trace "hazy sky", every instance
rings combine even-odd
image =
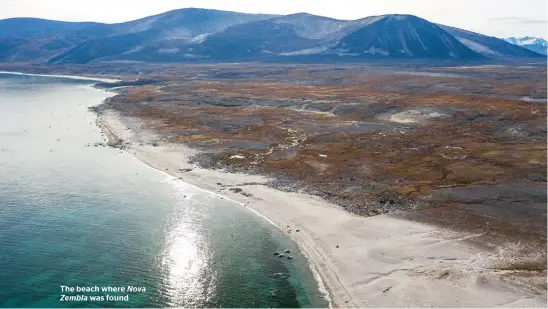
[[[392,13],[413,14],[434,22],[441,23],[497,37],[520,36],[531,35],[547,38],[547,0],[328,0],[276,0],[272,1],[258,0],[0,0],[0,18],[19,17],[38,17],[52,19],[74,21],[94,21],[111,23],[131,20],[174,9],[187,7],[210,8],[252,13],[267,13],[286,14],[303,12],[343,19],[356,19],[368,16]]]

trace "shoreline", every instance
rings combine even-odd
[[[229,196],[229,194],[221,194],[217,191],[206,188],[186,179],[181,179],[181,177],[177,178],[189,185],[204,191],[221,197],[248,208],[249,211],[262,218],[280,230],[280,231],[284,236],[288,236],[298,248],[306,259],[310,269],[318,286],[319,291],[323,294],[329,305],[329,308],[340,307],[342,306],[333,302],[333,294],[328,285],[324,281],[323,277],[306,250],[302,246],[302,245],[289,235],[279,223],[274,221],[266,215],[257,209],[252,207],[252,204]],[[96,123],[98,126],[106,136],[109,141],[120,139],[121,140],[125,140],[113,132],[114,127],[111,121],[104,119],[101,113],[97,118]],[[175,173],[170,173],[161,168],[157,165],[150,161],[145,159],[134,152],[124,149],[128,153],[149,167],[172,177],[179,177]],[[357,307],[355,304],[351,307]],[[350,304],[348,302],[344,304]]]
[[[334,308],[331,296],[332,295],[328,287],[324,282],[320,273],[306,252],[293,238],[290,238],[307,260],[308,265],[318,286],[318,290],[322,294],[329,305],[329,308]],[[205,189],[190,182],[185,181],[180,178],[178,179],[186,183],[185,184],[214,195],[218,196],[245,207],[255,215],[260,217],[280,230],[280,232],[284,233],[284,228],[276,223],[259,211],[251,207],[247,207],[250,203],[244,203],[226,196],[217,192]],[[120,138],[113,133],[108,125],[102,120],[102,115],[98,115],[96,121],[96,125],[100,128],[102,132],[106,134],[106,138],[110,141]],[[171,174],[152,165],[135,154],[125,150],[125,151],[148,167],[166,175],[171,177],[175,177],[175,175]]]
[[[98,114],[97,123],[110,138],[120,139],[131,144],[124,150],[149,166],[179,179],[189,184],[239,203],[278,227],[284,235],[290,237],[306,257],[321,290],[325,290],[331,307],[432,306],[537,306],[546,302],[543,297],[514,284],[497,280],[494,274],[488,271],[490,265],[502,258],[499,253],[469,244],[467,240],[481,237],[482,234],[457,233],[437,227],[387,216],[361,217],[352,214],[317,197],[299,193],[283,192],[266,186],[267,178],[262,176],[230,173],[200,168],[188,163],[188,158],[199,152],[183,145],[161,143],[153,147],[150,141],[157,141],[157,137],[144,127],[139,119],[123,117],[110,109]],[[405,294],[393,297],[390,292],[399,289]]]
[[[318,286],[319,291],[324,297],[328,303],[330,308],[333,308],[333,302],[331,298],[331,293],[328,287],[323,281],[320,273],[302,247],[299,243],[292,239],[292,240],[307,260],[310,269]],[[35,76],[57,78],[62,78],[80,80],[86,80],[98,82],[116,82],[121,80],[98,78],[94,78],[85,76],[67,75],[37,74],[20,72],[6,71],[0,71],[0,74]],[[103,120],[102,122],[102,115],[96,113],[96,124],[105,135],[109,141],[119,138]],[[214,190],[209,190],[193,183],[183,180],[186,184],[207,192],[211,193],[246,207],[245,203],[231,198],[224,194],[220,194]],[[128,153],[148,167],[174,178],[174,175],[163,170],[139,156],[125,149],[123,150]],[[256,215],[261,217],[269,223],[275,226],[283,233],[283,229],[282,227],[259,211],[253,208],[247,208]],[[95,83],[89,86],[93,89],[103,91],[110,94],[105,100],[107,100],[118,93],[113,89],[99,89],[95,87]],[[93,107],[98,105],[92,105],[88,107]]]
[[[290,237],[307,259],[320,288],[324,287],[328,294],[330,307],[544,307],[546,303],[546,290],[538,290],[528,285],[527,279],[515,281],[515,277],[505,280],[503,276],[512,272],[496,266],[509,261],[519,263],[521,257],[513,251],[521,244],[509,244],[504,247],[488,244],[480,246],[471,244],[480,240],[483,235],[464,232],[456,232],[440,227],[392,217],[388,215],[369,217],[356,216],[315,196],[276,190],[266,185],[267,178],[262,176],[228,173],[222,171],[199,168],[188,163],[188,159],[199,152],[180,144],[167,144],[160,141],[141,119],[120,116],[116,111],[107,109],[98,114],[96,124],[104,131],[110,132],[110,136],[131,143],[124,150],[148,166],[183,181],[188,184],[239,203],[278,227],[284,235]],[[31,75],[93,80],[101,80],[82,76],[61,76],[12,72],[2,72],[6,74]],[[241,188],[252,196],[244,196],[232,188]],[[293,231],[300,228],[300,232],[288,232],[284,226]],[[113,90],[99,89],[114,94]]]
[[[9,71],[0,71],[0,74],[9,74],[16,75],[33,76],[46,77],[57,78],[61,78],[79,80],[85,80],[99,82],[109,82],[111,83],[121,81],[121,80],[116,79],[112,79],[97,77],[98,78],[93,77],[74,75],[67,75],[45,74],[38,74],[21,72]]]

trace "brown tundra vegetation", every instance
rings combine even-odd
[[[128,64],[122,71],[115,65],[103,64],[92,71],[86,67],[56,67],[54,73],[90,74],[120,76],[125,80],[133,80],[142,72],[149,81],[140,86],[117,88],[118,94],[101,107],[119,111],[124,116],[137,117],[163,138],[157,142],[183,143],[203,151],[192,159],[194,163],[207,168],[272,176],[271,186],[284,190],[304,192],[319,196],[361,216],[387,214],[455,229],[485,233],[478,243],[518,240],[544,252],[542,259],[517,265],[502,265],[501,270],[521,271],[523,276],[546,271],[546,64],[527,65],[428,66],[412,65],[359,65],[227,64],[175,65]]]

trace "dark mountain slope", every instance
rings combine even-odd
[[[293,25],[286,23],[278,23],[272,20],[264,20],[231,26],[220,32],[209,35],[205,35],[190,41],[157,41],[138,50],[122,55],[111,57],[105,60],[119,60],[123,59],[132,60],[146,59],[148,61],[186,61],[196,59],[206,59],[211,61],[236,60],[259,60],[263,58],[276,56],[284,51],[304,48],[315,46],[319,41],[306,38],[299,35]]]
[[[539,58],[544,56],[519,46],[511,44],[501,39],[480,34],[448,26],[438,25],[443,29],[456,38],[462,43],[471,49],[489,58],[501,59],[508,58]]]
[[[197,36],[208,33],[215,33],[233,25],[272,18],[277,15],[251,14],[205,9],[188,8],[170,11],[160,14],[128,22],[113,24],[101,24],[93,27],[89,27],[73,33],[69,36],[75,39],[92,39],[100,37],[119,35],[146,31],[152,29],[161,30],[163,35],[161,38],[166,40],[187,39],[191,39]]]
[[[12,18],[8,19],[0,20],[0,61],[44,61],[63,50],[75,45],[65,39],[66,34],[81,30],[86,28],[102,25],[98,23],[84,22],[67,22],[33,18]]]
[[[134,48],[146,40],[158,34],[160,31],[156,29],[152,29],[144,31],[133,33],[86,41],[67,51],[48,60],[48,63],[53,64],[62,63],[66,64],[69,63],[84,64],[96,59],[120,54]]]
[[[263,57],[290,56],[295,53],[299,54],[303,50],[321,51],[324,44],[329,44],[349,33],[357,22],[340,20],[304,13],[298,13],[265,20],[232,26],[223,31],[207,37],[201,42],[190,47],[193,52],[198,52],[211,59],[222,59],[248,57],[258,58]]]
[[[9,61],[14,61],[13,56],[18,48],[28,43],[28,39],[8,37],[9,38],[0,38],[0,59],[3,59]]]
[[[149,28],[162,29],[164,32],[164,38],[169,39],[178,39],[182,38],[187,39],[193,38],[200,35],[219,32],[233,25],[269,19],[277,15],[257,14],[249,14],[234,12],[203,9],[190,8],[172,11],[138,21],[127,23],[126,26],[144,28]]]
[[[222,31],[233,25],[247,23],[274,17],[276,15],[251,14],[223,11],[191,8],[171,11],[161,14],[129,22],[109,25],[95,25],[67,35],[60,39],[53,41],[60,46],[70,45],[74,47],[60,55],[51,59],[49,63],[85,63],[105,57],[117,55],[123,58],[134,58],[138,55],[148,59],[153,59],[156,52],[160,59],[164,51],[187,45],[191,42],[201,39],[211,33]],[[120,39],[121,46],[115,46],[117,40],[110,40],[111,36]],[[134,51],[129,51],[127,57],[119,54],[127,52],[134,47]],[[86,53],[85,48],[91,48],[94,50]]]
[[[291,25],[299,37],[315,40],[323,40],[335,38],[343,34],[345,30],[352,22],[350,21],[339,20],[326,17],[318,16],[306,13],[297,13],[272,19],[272,22],[283,25]]]
[[[80,30],[91,26],[98,25],[98,23],[86,22],[69,22],[57,21],[35,18],[12,18],[8,19],[0,20],[0,38],[10,37],[25,38],[33,38],[37,37],[68,33]]]
[[[461,43],[452,36],[434,24],[415,16],[407,15],[387,15],[371,22],[360,29],[344,37],[340,41],[332,50],[341,53],[351,55],[367,55],[422,58],[451,58],[468,59],[481,58],[479,55]]]
[[[247,56],[270,55],[277,55],[285,51],[311,47],[316,45],[318,41],[300,36],[295,26],[287,23],[279,23],[273,20],[265,20],[256,22],[243,24],[230,27],[224,31],[207,37],[200,45],[193,48],[197,51],[200,51],[207,56],[214,58],[226,58]]]

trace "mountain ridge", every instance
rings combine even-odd
[[[354,54],[358,53],[373,54],[388,55],[404,57],[412,57],[416,56],[421,57],[448,58],[452,57],[466,59],[480,58],[480,57],[436,25],[416,16],[404,14],[394,14],[378,16],[358,30],[342,38],[336,48],[341,52]]]
[[[538,53],[546,55],[547,53],[547,42],[545,39],[536,37],[527,36],[523,37],[511,37],[504,39],[506,41],[510,43],[530,50]]]
[[[288,15],[254,14],[195,8],[184,8],[129,21],[115,24],[66,22],[37,19],[10,19],[0,20],[0,29],[4,30],[0,35],[0,61],[30,61],[57,64],[128,60],[154,62],[231,61],[259,61],[302,57],[351,58],[359,61],[373,58],[448,59],[460,60],[541,58],[539,54],[499,39],[448,26],[433,23],[416,16],[405,14],[391,14],[367,17],[355,20],[341,20],[302,12]]]
[[[510,57],[525,58],[543,56],[539,54],[518,46],[509,43],[504,40],[494,37],[481,34],[475,32],[437,24],[444,30],[452,35],[464,44],[473,50],[489,58],[498,59],[502,59]]]
[[[22,36],[27,37],[34,37],[48,35],[52,35],[64,32],[65,31],[74,31],[95,25],[98,25],[102,23],[88,22],[76,22],[58,21],[54,20],[30,17],[14,17],[16,18],[0,19],[0,30],[1,28],[0,37],[18,37]]]

